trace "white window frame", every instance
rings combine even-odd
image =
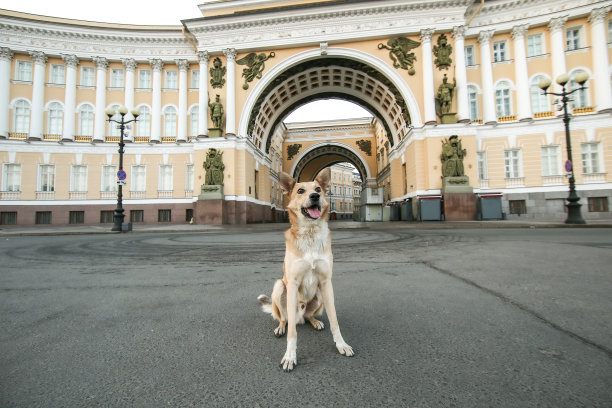
[[[527,57],[533,57],[546,54],[545,48],[544,33],[535,33],[527,35]]]
[[[590,106],[590,97],[589,88],[591,88],[587,86],[583,89],[575,92],[570,96],[570,106],[572,109],[588,107]],[[575,82],[574,79],[577,74],[581,72],[587,72],[583,69],[574,69],[570,74],[570,80],[567,85],[567,90],[569,91],[580,88],[580,85]]]
[[[49,83],[57,85],[65,85],[65,65],[61,64],[51,64],[49,72]]]
[[[533,77],[530,83],[530,97],[532,109],[533,113],[551,112],[551,106],[549,96],[544,94],[544,93],[539,86],[539,82],[543,79],[549,79],[544,75],[540,74]]]
[[[478,180],[487,180],[488,178],[487,163],[487,158],[486,151],[482,151],[484,152],[477,152],[477,166]]]
[[[520,149],[508,149],[504,151],[504,161],[505,179],[522,178],[522,155]]]
[[[123,88],[124,86],[124,70],[121,68],[112,68],[110,74],[110,88]]]
[[[166,70],[165,73],[165,88],[175,90],[173,89],[178,89],[178,71],[176,70]]]
[[[476,66],[475,49],[474,45],[468,45],[464,47],[465,59],[465,61],[466,67]]]
[[[33,72],[33,65],[31,61],[23,60],[16,60],[15,67],[15,80],[25,82],[32,82]]]
[[[37,191],[42,192],[55,192],[55,165],[51,164],[40,164],[38,168],[38,174]]]
[[[103,165],[101,173],[101,192],[110,192],[117,191],[117,182],[116,184],[117,177],[116,173],[117,173],[118,165]]]
[[[136,136],[141,137],[150,137],[151,131],[151,109],[147,106],[139,107],[140,111],[140,115],[137,122],[136,127]]]
[[[173,191],[173,166],[167,164],[165,165],[159,165],[159,169],[158,188],[159,191]]]
[[[191,109],[189,114],[190,120],[190,135],[194,137],[198,135],[199,123],[199,107],[198,105],[194,105]]]
[[[583,26],[574,26],[572,27],[567,27],[565,32],[566,34],[566,50],[569,51],[577,50],[585,47],[585,43],[583,31]]]
[[[185,190],[188,191],[193,191],[194,189],[194,165],[192,164],[186,164],[185,177]]]
[[[89,104],[84,104],[79,108],[78,115],[78,127],[79,135],[86,136],[93,136],[94,130],[94,124],[95,110],[93,106]],[[89,108],[86,111],[85,108]]]
[[[137,192],[146,192],[146,166],[141,164],[139,165],[131,165],[131,178],[130,191]]]
[[[557,176],[561,175],[561,150],[560,146],[556,145],[549,145],[547,146],[541,146],[542,173],[543,176]]]
[[[29,133],[31,110],[31,105],[28,101],[24,99],[20,99],[14,103],[13,114],[13,122],[12,126],[15,133]]]
[[[64,110],[62,104],[58,102],[53,102],[48,105],[47,124],[47,134],[58,135],[62,134],[63,126],[63,116]]]
[[[143,89],[151,89],[151,70],[147,69],[139,69],[138,72],[138,88]]]
[[[163,119],[164,121],[164,137],[177,137],[177,110],[174,106],[169,106],[164,109]]]
[[[468,105],[470,117],[471,120],[476,120],[480,119],[479,116],[479,111],[478,96],[479,92],[477,87],[473,85],[468,85],[467,89],[468,91]]]
[[[509,81],[503,80],[498,82],[495,88],[495,99],[496,111],[497,117],[513,116],[512,93],[512,87]]]
[[[87,165],[71,165],[70,180],[70,192],[87,192],[87,182],[88,172]]]
[[[121,131],[118,124],[114,122],[107,121],[108,123],[108,135],[114,137],[120,136],[121,132]],[[113,120],[121,121],[121,116],[118,112],[118,110],[120,106],[119,104],[113,104],[109,106],[109,107],[115,110],[116,113],[112,117]]]
[[[200,71],[198,70],[192,70],[191,73],[191,88],[194,89],[199,89],[200,77]]]
[[[81,67],[81,78],[80,85],[86,87],[94,87],[95,85],[95,68],[93,67],[88,66],[85,66]]]
[[[583,171],[584,174],[592,174],[603,173],[601,163],[601,142],[589,142],[587,143],[581,143],[581,155]]]
[[[3,163],[2,182],[2,191],[17,192],[21,191],[21,178],[22,172],[20,163]]]
[[[508,61],[509,60],[508,55],[509,50],[508,49],[508,44],[507,40],[502,40],[493,42],[493,63]]]

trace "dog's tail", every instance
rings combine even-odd
[[[273,314],[273,311],[272,302],[268,295],[263,294],[257,297],[261,305],[262,309],[265,313]]]

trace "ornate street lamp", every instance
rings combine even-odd
[[[117,206],[114,215],[114,225],[111,231],[122,232],[122,225],[125,217],[122,205],[122,183],[125,179],[125,173],[123,169],[124,137],[124,133],[127,124],[137,121],[137,117],[141,114],[138,109],[132,109],[131,112],[134,118],[126,121],[125,116],[128,112],[128,108],[125,106],[120,106],[116,113],[113,108],[107,108],[105,112],[108,117],[109,124],[117,123],[120,130],[119,155],[119,169],[117,174],[118,180],[122,181],[118,183]],[[118,112],[121,116],[120,122],[111,118]]]
[[[549,94],[561,97],[562,106],[559,110],[563,109],[563,121],[565,125],[565,129],[567,156],[567,161],[565,165],[565,169],[569,174],[569,194],[566,206],[568,210],[566,224],[586,224],[585,220],[582,218],[579,201],[581,199],[577,196],[575,188],[574,167],[572,156],[572,152],[569,126],[570,118],[567,108],[567,103],[571,100],[568,96],[578,91],[586,89],[584,85],[589,78],[588,74],[585,71],[578,73],[573,80],[581,86],[570,91],[566,90],[566,86],[570,79],[569,74],[562,74],[557,77],[556,82],[562,87],[562,91],[558,93],[547,91],[551,84],[551,79],[544,79],[540,81],[538,85],[545,95]]]

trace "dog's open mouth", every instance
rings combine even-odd
[[[319,205],[315,204],[310,207],[306,208],[302,208],[302,213],[308,218],[315,220],[321,217],[321,208]]]

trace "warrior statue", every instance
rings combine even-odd
[[[218,151],[214,148],[210,148],[208,152],[203,166],[206,171],[205,180],[205,185],[223,185],[224,177],[224,166],[222,158],[223,153]]]
[[[464,172],[463,159],[466,154],[466,150],[462,148],[461,142],[456,134],[447,139],[442,141],[442,152],[441,156],[442,166],[442,173],[443,177],[460,177],[465,175]]]

